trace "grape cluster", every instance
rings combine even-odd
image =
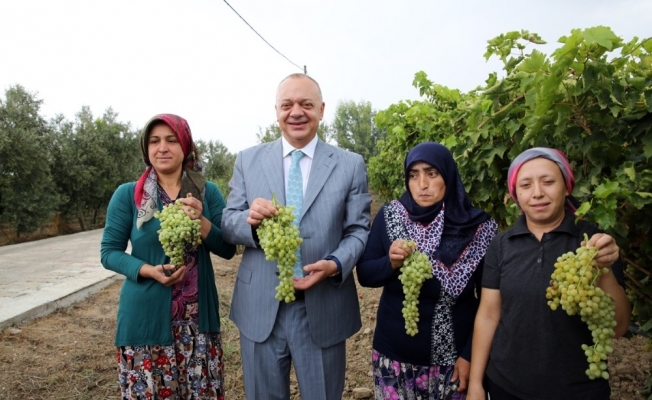
[[[197,246],[201,244],[201,223],[200,219],[191,219],[180,207],[184,204],[178,200],[173,203],[163,206],[162,211],[155,213],[155,217],[159,219],[161,228],[158,230],[159,240],[163,248],[165,255],[170,258],[170,263],[177,268],[181,267],[184,263],[183,258],[186,246],[187,245]]]
[[[295,297],[293,283],[294,266],[297,260],[296,252],[299,248],[302,241],[299,235],[299,230],[297,226],[293,224],[295,217],[293,213],[294,206],[287,207],[277,204],[275,195],[273,195],[272,201],[277,206],[278,214],[270,218],[264,219],[257,230],[259,242],[266,256],[266,259],[270,261],[276,260],[279,273],[279,278],[280,282],[276,289],[275,299],[279,300],[283,300],[287,303],[294,301]]]
[[[418,332],[417,324],[419,320],[418,301],[420,290],[424,281],[433,277],[432,270],[432,266],[426,254],[422,253],[415,249],[404,261],[399,279],[401,281],[405,298],[403,305],[402,313],[405,320],[405,328],[408,335],[415,336]],[[404,248],[415,247],[414,241],[408,241],[403,246]]]
[[[589,366],[585,373],[591,379],[601,378],[609,379],[606,362],[609,354],[613,351],[614,328],[616,324],[615,317],[615,305],[612,299],[600,288],[594,285],[601,275],[608,272],[608,268],[601,269],[597,268],[594,258],[597,253],[597,249],[593,247],[580,247],[574,252],[569,252],[560,256],[555,264],[555,269],[552,274],[551,286],[547,288],[546,293],[547,303],[553,311],[561,307],[569,315],[580,315],[583,322],[585,322],[592,333],[593,341],[593,346],[582,344]],[[585,233],[585,241],[588,242],[588,237]]]

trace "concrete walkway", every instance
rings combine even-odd
[[[0,246],[0,330],[49,313],[58,308],[72,304],[94,293],[123,276],[103,268],[100,262],[100,243],[103,230],[101,229],[13,245]]]

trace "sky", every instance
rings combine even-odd
[[[412,83],[415,73],[423,70],[434,83],[466,91],[483,84],[489,73],[501,69],[498,59],[483,59],[488,39],[509,31],[525,29],[539,34],[549,44],[535,47],[548,54],[558,47],[557,39],[573,29],[604,25],[626,40],[652,36],[652,0],[548,0],[544,1],[420,0],[226,0],[122,0],[0,0],[0,99],[8,87],[19,84],[43,101],[41,115],[49,119],[61,113],[70,121],[86,105],[99,118],[109,106],[118,114],[118,120],[138,129],[157,113],[175,113],[187,119],[195,139],[221,141],[233,154],[256,144],[256,132],[276,122],[274,106],[277,85],[287,75],[307,69],[308,74],[320,83],[326,105],[324,121],[330,124],[339,101],[369,101],[377,111],[399,101],[420,98]],[[230,7],[229,3],[258,33],[287,59],[266,44]]]

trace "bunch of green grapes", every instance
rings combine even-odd
[[[287,303],[294,301],[295,297],[293,283],[294,266],[297,260],[296,252],[299,248],[302,240],[299,234],[299,230],[297,226],[293,224],[295,217],[293,213],[294,206],[287,207],[278,204],[274,193],[272,199],[278,210],[278,214],[270,218],[264,219],[257,230],[259,242],[266,256],[266,259],[270,261],[276,260],[278,269],[280,282],[276,289],[275,299],[279,300],[283,300]]]
[[[597,268],[594,258],[598,251],[593,247],[580,247],[574,252],[569,252],[560,256],[555,264],[555,269],[552,274],[551,286],[547,288],[546,293],[547,303],[553,311],[561,307],[569,315],[580,315],[583,322],[585,322],[592,333],[593,341],[593,346],[582,344],[589,366],[585,374],[591,379],[601,378],[609,379],[606,361],[609,355],[613,350],[613,340],[615,333],[613,329],[616,325],[615,316],[615,305],[612,299],[600,288],[594,285],[601,275],[608,272],[608,268],[601,269]],[[585,233],[585,242],[588,242],[588,237]]]
[[[402,311],[405,321],[405,328],[408,335],[415,336],[418,332],[417,322],[419,321],[418,303],[419,304],[418,298],[422,285],[424,281],[433,277],[432,266],[426,254],[422,253],[415,249],[404,261],[399,278],[402,284],[405,297]],[[408,241],[403,246],[404,248],[411,247],[415,247],[414,241]]]
[[[162,245],[165,255],[170,258],[170,263],[178,268],[184,264],[183,257],[185,251],[186,245],[190,244],[195,247],[201,244],[201,223],[200,219],[191,219],[182,209],[183,203],[178,200],[173,203],[163,206],[162,211],[155,213],[155,217],[159,219],[161,228],[158,230],[159,240]]]

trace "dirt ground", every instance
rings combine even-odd
[[[25,400],[42,399],[119,399],[113,340],[120,282],[116,282],[84,301],[59,310],[49,315],[0,332],[0,398]],[[347,342],[347,369],[344,399],[363,398],[364,388],[371,389],[373,385],[370,370],[371,345],[380,290],[358,287],[363,325],[362,329]],[[627,400],[644,400],[643,396],[639,394],[646,376],[652,365],[652,352],[644,350],[647,341],[641,337],[630,339],[618,339],[610,359],[612,399]],[[240,354],[237,329],[228,318],[222,317],[223,345],[225,352],[227,399],[244,399]],[[214,263],[220,298],[221,316],[227,316],[233,287],[240,256],[236,256],[233,260],[226,261],[215,258]],[[293,400],[299,399],[296,381],[292,378]]]

